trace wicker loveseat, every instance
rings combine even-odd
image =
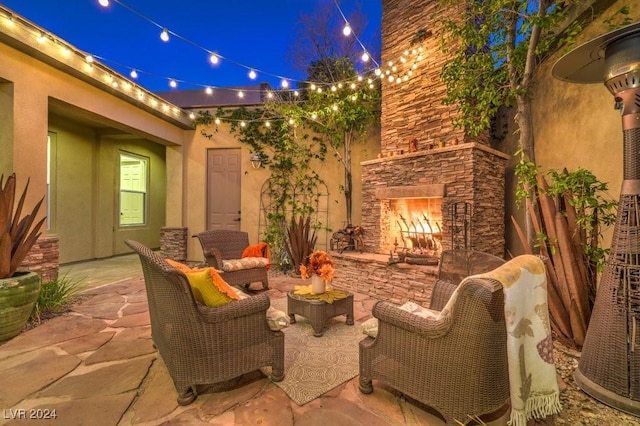
[[[509,396],[509,387],[504,310],[504,295],[499,282],[483,279],[471,279],[458,286],[443,280],[436,280],[429,308],[437,314],[444,308],[453,292],[457,289],[457,297],[452,307],[436,318],[424,318],[402,309],[398,306],[384,301],[377,302],[373,309],[373,315],[377,320],[377,337],[367,337],[360,342],[360,389],[364,394],[373,392],[372,380],[376,379],[408,396],[437,410],[448,423],[467,422],[474,416],[495,412],[505,405]]]
[[[266,366],[272,366],[272,381],[283,380],[284,368],[284,334],[280,331],[272,331],[267,324],[266,313],[270,305],[269,297],[264,293],[217,307],[207,307],[196,302],[186,276],[145,246],[135,241],[127,240],[127,244],[139,255],[143,271],[149,308],[152,339],[172,378],[178,394],[178,404],[187,405],[197,399],[197,386],[220,383]]]
[[[228,230],[209,230],[194,235],[200,242],[207,264],[223,272],[223,277],[225,281],[231,285],[242,285],[247,286],[253,282],[261,282],[265,290],[269,288],[268,279],[268,262],[244,262],[253,264],[243,265],[243,260],[242,255],[244,251],[250,245],[247,232]]]

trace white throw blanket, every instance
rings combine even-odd
[[[553,350],[547,302],[547,282],[544,264],[537,256],[523,255],[515,258],[498,268],[480,276],[499,281],[503,287],[505,298],[505,316],[507,332],[507,348],[511,401],[511,416],[508,424],[512,426],[526,426],[527,420],[533,418],[541,418],[558,413],[561,409],[556,373],[553,357]]]

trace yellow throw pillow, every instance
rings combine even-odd
[[[211,267],[205,268],[191,268],[183,264],[169,259],[165,259],[169,264],[175,268],[181,271],[186,275],[195,298],[199,302],[207,306],[220,306],[235,300],[240,299],[229,284],[224,281],[216,269]]]
[[[195,298],[201,303],[209,307],[221,306],[231,302],[234,300],[219,290],[214,284],[209,270],[204,269],[188,272],[187,271],[186,275],[193,292]]]

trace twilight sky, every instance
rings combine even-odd
[[[126,76],[135,68],[138,73],[137,83],[153,91],[171,90],[168,80],[175,79],[178,83],[177,89],[195,89],[208,86],[223,87],[268,82],[274,87],[280,87],[281,77],[293,80],[303,80],[306,73],[293,67],[287,53],[293,48],[300,26],[301,14],[312,16],[322,10],[334,13],[341,32],[343,19],[333,0],[117,0],[105,8],[95,0],[0,0],[1,4],[78,48],[93,55],[100,61]],[[381,20],[381,0],[336,0],[347,19],[357,25],[355,17],[359,11],[364,20],[364,28],[356,34],[365,47],[379,57]],[[208,51],[215,52],[223,57],[217,65],[210,64]],[[166,27],[172,35],[167,43],[160,40],[161,27]],[[247,67],[257,70],[257,78],[250,80]]]

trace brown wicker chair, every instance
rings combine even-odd
[[[504,311],[504,295],[500,283],[484,279],[472,279],[464,283],[458,290],[458,296],[452,310],[437,320],[421,318],[390,303],[381,301],[374,306],[373,314],[378,320],[378,333],[376,338],[368,337],[360,342],[360,389],[364,394],[373,392],[372,379],[376,379],[410,397],[437,410],[448,423],[469,421],[471,417],[495,412],[505,405],[509,396],[509,388]],[[442,309],[455,289],[459,286],[439,279],[435,285],[430,308],[438,311]]]
[[[453,249],[455,250],[446,250],[442,252],[440,259],[437,278],[457,285],[467,276],[490,271],[504,263],[503,259],[483,252],[471,250]]]
[[[253,282],[261,282],[265,290],[269,288],[267,267],[260,267],[231,271],[224,271],[223,266],[223,260],[228,260],[241,259],[243,251],[250,245],[247,232],[228,230],[211,230],[198,233],[192,237],[198,238],[201,245],[207,264],[223,272],[223,277],[225,281],[231,285],[243,285],[247,287]]]
[[[270,304],[267,294],[263,293],[218,307],[207,307],[195,301],[185,274],[172,267],[159,256],[138,242],[127,239],[127,244],[139,255],[143,271],[150,314],[152,339],[172,378],[178,394],[178,404],[187,406],[197,398],[197,386],[220,383],[266,366],[272,366],[272,381],[281,381],[284,376],[284,334],[280,331],[271,331],[265,316]]]

